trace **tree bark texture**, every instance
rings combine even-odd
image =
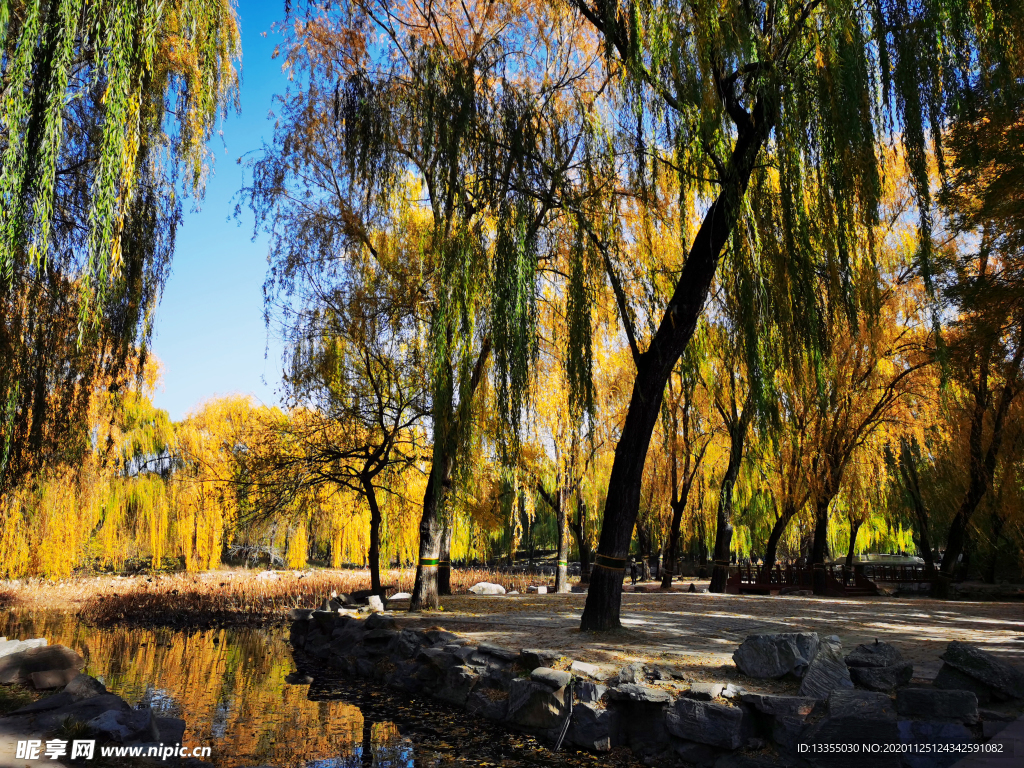
[[[576,494],[577,504],[577,516],[575,520],[570,518],[568,523],[576,540],[581,565],[580,578],[580,584],[586,584],[590,583],[591,565],[591,555],[590,546],[585,534],[585,529],[587,517],[587,507],[581,491],[577,488]]]
[[[813,590],[815,595],[825,595],[827,590],[827,582],[824,562],[827,550],[827,531],[829,516],[829,507],[834,496],[834,492],[824,495],[816,501],[815,514],[815,524],[813,539],[811,561]]]
[[[364,476],[361,481],[370,510],[369,566],[371,579],[371,589],[374,594],[383,596],[383,592],[380,574],[380,529],[382,518],[372,479]]]
[[[454,520],[447,520],[444,528],[444,532],[442,536],[442,543],[438,567],[438,592],[439,596],[446,596],[452,594],[451,587],[451,572],[450,553],[454,524]]]
[[[741,412],[737,417],[734,406],[729,430],[731,439],[729,464],[722,482],[719,498],[713,568],[709,591],[713,593],[725,593],[727,583],[733,530],[732,520],[733,508],[733,493],[742,461],[747,429],[751,419],[753,408],[748,395]]]
[[[860,528],[863,522],[862,520],[856,520],[851,518],[850,521],[851,530],[850,535],[850,540],[847,554],[845,564],[848,569],[853,567],[853,560],[855,553],[855,549],[856,539]]]
[[[567,515],[568,501],[565,482],[560,482],[557,492],[556,516],[558,531],[558,548],[556,569],[555,588],[555,593],[566,593],[570,591],[568,576],[568,566],[569,534],[567,522]]]

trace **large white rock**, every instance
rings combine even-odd
[[[388,598],[390,601],[401,600],[407,600],[411,599],[411,594],[404,592],[400,592],[395,594]]]
[[[478,595],[504,595],[506,592],[505,588],[500,585],[486,582],[480,582],[469,588],[469,592]]]
[[[367,603],[371,611],[376,612],[383,612],[385,609],[382,599],[377,595],[370,595],[367,599]]]

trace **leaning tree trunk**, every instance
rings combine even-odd
[[[447,596],[452,594],[451,587],[451,572],[450,553],[454,524],[454,520],[448,520],[444,527],[441,549],[438,566],[438,592],[439,596]]]
[[[734,405],[733,421],[730,427],[731,439],[729,464],[722,482],[719,499],[713,569],[709,592],[723,594],[726,590],[733,532],[732,518],[733,508],[733,493],[742,460],[746,433],[752,414],[752,405],[748,396],[737,418]]]
[[[382,518],[371,477],[362,477],[361,482],[370,510],[370,528],[369,565],[371,580],[371,589],[373,593],[383,597],[383,592],[380,574],[380,529]]]
[[[555,585],[555,593],[566,593],[570,591],[568,576],[568,565],[569,533],[567,523],[567,516],[568,500],[564,482],[561,482],[557,491],[556,518],[558,530],[558,546]]]
[[[595,566],[581,622],[581,630],[608,630],[620,627],[619,619],[624,568],[639,507],[644,467],[651,438],[660,413],[665,387],[672,370],[691,338],[704,307],[722,250],[735,225],[756,160],[774,125],[774,111],[766,107],[763,96],[758,98],[750,120],[738,127],[738,137],[727,166],[720,194],[709,208],[695,237],[669,303],[647,350],[639,356],[629,406],[615,452],[609,482],[604,518]]]
[[[779,543],[791,518],[795,515],[796,510],[792,507],[784,507],[783,512],[774,524],[767,541],[764,557],[764,563],[760,575],[760,581],[766,583],[770,582],[770,576],[777,559],[777,551]]]

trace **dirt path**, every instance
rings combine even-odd
[[[970,642],[1024,668],[1024,603],[951,602],[923,599],[866,598],[860,599],[744,596],[705,594],[623,594],[621,616],[624,630],[611,633],[582,633],[578,630],[585,594],[499,597],[454,596],[442,599],[444,612],[425,614],[423,619],[473,638],[513,648],[558,648],[577,659],[597,663],[620,663],[633,659],[656,660],[691,667],[732,666],[731,654],[748,634],[805,631],[839,635],[845,649],[877,639],[895,644],[915,666],[915,678],[931,680],[941,664],[939,657],[951,639]]]

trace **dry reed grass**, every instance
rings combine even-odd
[[[0,589],[0,601],[8,594],[12,605],[39,610],[73,610],[95,625],[126,624],[186,626],[201,627],[228,624],[264,624],[285,622],[291,607],[316,607],[333,592],[349,593],[370,588],[369,570],[363,569],[287,571],[258,571],[239,569],[213,571],[196,574],[79,577],[56,582],[32,579],[10,583],[9,587]],[[454,569],[450,575],[453,594],[466,594],[470,586],[482,581],[497,583],[509,590],[524,592],[529,584],[553,584],[550,577],[503,573],[484,569]],[[415,569],[390,569],[381,573],[388,595],[412,591]]]

